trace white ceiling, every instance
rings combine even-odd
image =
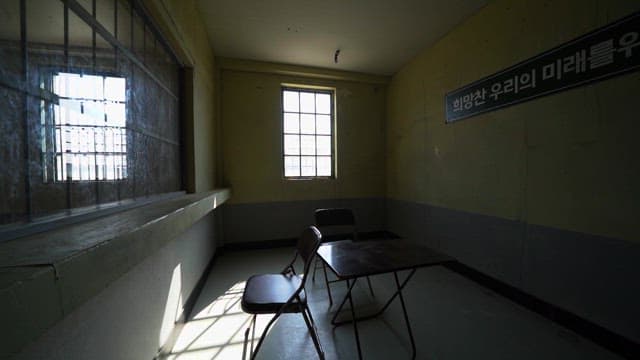
[[[423,49],[433,44],[458,24],[484,6],[488,0],[262,0],[198,0],[198,5],[206,24],[211,44],[217,56],[311,66],[381,75],[392,75]],[[334,52],[340,48],[338,63],[334,64]]]

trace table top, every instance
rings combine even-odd
[[[350,242],[327,243],[320,246],[318,250],[318,254],[340,279],[346,279],[379,274],[428,266],[438,265],[448,262],[456,261],[455,259],[422,245],[403,239],[384,239],[382,240],[373,240]]]

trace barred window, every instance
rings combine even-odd
[[[0,26],[0,179],[0,188],[4,197],[0,204],[0,242],[11,238],[13,231],[25,224],[52,221],[65,217],[116,207],[134,206],[138,200],[148,201],[184,191],[181,159],[180,110],[182,64],[153,23],[140,1],[132,0],[1,0],[0,7],[3,22]]]

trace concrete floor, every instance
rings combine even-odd
[[[403,291],[417,345],[417,359],[620,359],[616,355],[558,325],[443,267],[421,268]],[[189,320],[178,328],[173,341],[163,359],[172,360],[202,359],[221,360],[242,358],[244,335],[250,316],[242,312],[240,304],[244,282],[250,275],[258,273],[278,273],[291,258],[293,248],[227,252],[218,258]],[[399,302],[396,300],[383,317],[359,323],[360,336],[364,359],[410,359],[410,345]],[[318,327],[320,339],[327,359],[357,359],[353,328],[349,325],[333,328],[329,322],[337,306],[330,307],[320,269],[315,283],[308,281],[307,290],[310,308]],[[288,314],[282,316],[273,327],[258,355],[257,359],[318,359],[301,314]],[[393,288],[392,277],[387,275],[371,277],[376,297],[371,297],[363,280],[355,286],[356,311],[366,312],[387,299]],[[343,297],[346,289],[341,283],[331,284],[335,302]],[[270,318],[267,314],[258,317],[257,338]]]

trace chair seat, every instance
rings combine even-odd
[[[295,275],[271,274],[262,274],[250,277],[245,284],[245,288],[241,303],[243,311],[253,314],[259,314],[274,313],[278,311],[296,291],[300,287],[302,280],[299,276]],[[301,311],[298,301],[294,300],[290,304],[286,306],[283,312],[288,313]],[[306,303],[306,296],[303,289],[299,294],[301,303]]]
[[[335,244],[345,242],[352,242],[354,241],[350,238],[344,236],[336,235],[328,235],[322,239],[322,243],[331,243]]]

